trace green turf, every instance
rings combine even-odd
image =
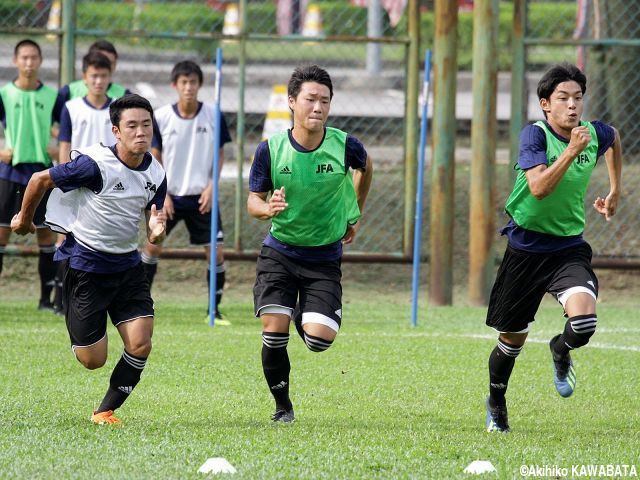
[[[140,384],[120,412],[123,426],[93,426],[87,419],[106,389],[109,375],[120,353],[121,343],[110,325],[110,357],[106,367],[89,373],[71,355],[63,319],[34,311],[33,301],[11,300],[0,303],[0,478],[204,478],[196,471],[209,457],[224,457],[239,470],[236,478],[464,478],[463,469],[474,459],[490,460],[497,468],[499,478],[518,478],[520,465],[638,464],[640,417],[637,409],[640,314],[636,308],[604,305],[599,308],[599,330],[591,346],[574,355],[579,380],[575,396],[562,400],[553,389],[547,341],[564,324],[557,307],[547,302],[514,371],[508,396],[512,434],[504,435],[484,433],[484,401],[487,385],[486,360],[496,341],[483,323],[484,309],[466,307],[424,308],[419,328],[408,327],[408,303],[383,295],[372,298],[361,292],[352,293],[344,308],[345,324],[336,344],[325,354],[309,353],[293,330],[289,349],[292,362],[292,396],[298,420],[292,425],[272,425],[269,420],[273,407],[260,367],[260,327],[250,315],[250,303],[228,300],[225,311],[234,326],[210,328],[206,326],[201,303],[158,302],[153,351]]]

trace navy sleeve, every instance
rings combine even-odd
[[[519,167],[524,171],[539,165],[548,165],[548,160],[546,154],[546,137],[544,131],[539,127],[532,124],[526,126],[522,131],[520,135],[520,146],[518,162]]]
[[[58,188],[65,192],[84,187],[89,189],[95,193],[101,192],[103,185],[103,180],[98,165],[93,159],[86,155],[80,155],[71,161],[51,168],[49,172],[53,181]]]
[[[227,143],[233,142],[232,141],[228,128],[225,117],[223,113],[221,113],[221,117],[220,118],[221,122],[220,135],[220,145],[221,147]]]
[[[59,121],[60,125],[59,130],[59,134],[58,139],[59,141],[71,143],[72,137],[72,124],[70,116],[68,109],[65,104],[62,110]]]
[[[252,192],[257,192],[259,193],[273,191],[273,184],[271,176],[271,161],[269,149],[267,141],[263,141],[258,146],[255,153],[253,162],[250,170],[249,181],[249,190]]]
[[[615,133],[614,129],[610,126],[600,121],[593,121],[591,122],[596,132],[598,143],[598,147],[597,158],[601,157],[613,144],[615,139]]]
[[[151,200],[146,206],[146,210],[151,210],[151,207],[154,203],[159,211],[163,208],[167,191],[167,185],[166,174],[163,181],[158,188],[154,196]]]
[[[124,95],[127,95],[132,93],[130,89],[126,88],[125,89]]]
[[[55,102],[53,111],[52,116],[54,122],[60,122],[63,108],[68,100],[70,100],[70,90],[68,85],[64,85],[59,91]]]
[[[152,119],[153,127],[153,134],[151,147],[160,150],[161,152],[163,147],[162,143],[162,139],[160,129],[154,116]]]
[[[345,164],[347,168],[358,169],[366,169],[366,163],[368,155],[362,143],[356,138],[350,135],[347,135],[345,157]]]

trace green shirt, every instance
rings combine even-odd
[[[360,216],[352,176],[345,165],[346,133],[335,128],[326,128],[325,138],[318,148],[309,152],[299,152],[292,146],[286,131],[270,137],[268,143],[271,160],[271,176],[274,190],[284,186],[287,208],[272,219],[271,233],[274,238],[288,245],[310,247],[327,245],[338,241],[345,235],[348,225],[356,222]]]
[[[51,160],[47,152],[47,147],[51,137],[52,115],[57,96],[57,91],[47,86],[43,85],[34,90],[21,90],[12,81],[0,89],[0,96],[4,106],[6,123],[5,136],[5,147],[13,150],[12,161],[12,166],[23,163],[40,163],[48,167],[52,164]]]
[[[574,160],[552,193],[540,200],[536,199],[530,192],[524,170],[519,171],[513,191],[509,197],[505,208],[507,212],[518,226],[531,231],[559,236],[572,236],[582,234],[585,224],[585,215],[584,200],[589,181],[597,160],[598,142],[596,131],[590,122],[581,122],[581,126],[586,126],[589,130],[592,139],[587,146]],[[548,167],[552,165],[567,148],[567,143],[560,140],[549,130],[544,122],[540,121],[534,124],[544,130],[547,144],[546,154],[548,161]]]
[[[69,99],[73,99],[79,97],[85,97],[88,93],[88,88],[83,80],[77,80],[68,84],[70,95]],[[107,96],[114,99],[124,96],[126,89],[121,85],[115,83],[111,83],[106,93]]]

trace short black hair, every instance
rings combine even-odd
[[[328,87],[330,94],[330,100],[333,96],[333,88],[331,78],[327,71],[316,65],[308,65],[310,66],[297,67],[292,74],[288,83],[288,96],[296,99],[304,82],[315,82]]]
[[[97,69],[107,69],[111,72],[111,63],[109,59],[103,54],[98,51],[94,51],[86,54],[83,58],[82,70],[84,74],[88,69],[91,66]]]
[[[89,48],[88,52],[90,53],[96,51],[105,51],[113,54],[117,60],[118,56],[117,50],[114,45],[110,42],[106,40],[98,40],[92,44]]]
[[[16,44],[14,48],[14,57],[17,57],[20,48],[24,46],[32,46],[36,48],[40,57],[42,57],[42,52],[40,47],[38,43],[31,39],[23,39]]]
[[[148,111],[153,119],[153,108],[147,99],[137,94],[128,94],[115,100],[110,104],[109,111],[111,121],[114,126],[119,127],[122,111],[129,109],[140,108]]]
[[[587,80],[583,72],[576,66],[566,62],[553,65],[549,70],[547,70],[540,80],[537,87],[537,94],[539,99],[549,99],[554,91],[558,84],[569,81],[575,81],[580,87],[583,95],[585,93]]]
[[[180,76],[188,76],[195,73],[198,77],[200,85],[204,84],[203,83],[203,73],[199,65],[192,61],[188,60],[176,63],[172,70],[171,75],[171,82],[175,84]]]

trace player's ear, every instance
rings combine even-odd
[[[541,98],[539,101],[540,106],[543,111],[548,112],[550,109],[550,104],[549,100],[545,98]]]
[[[119,140],[120,140],[120,133],[119,129],[116,125],[112,125],[112,132],[116,139]]]

